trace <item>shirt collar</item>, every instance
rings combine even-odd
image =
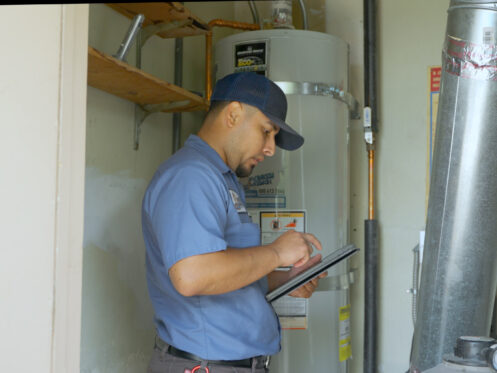
[[[228,166],[222,159],[218,153],[206,142],[196,135],[190,135],[185,143],[185,147],[191,147],[197,150],[217,168],[219,169],[221,173],[233,172]]]

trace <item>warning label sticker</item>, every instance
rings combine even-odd
[[[294,230],[300,232],[306,232],[305,221],[305,211],[272,211],[270,212],[260,211],[261,241],[263,245],[271,243],[280,236],[280,235],[289,230]]]

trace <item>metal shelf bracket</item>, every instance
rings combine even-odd
[[[184,100],[182,101],[171,102],[156,104],[138,105],[137,103],[135,106],[135,119],[134,142],[134,150],[139,150],[139,143],[142,125],[145,120],[149,115],[157,112],[161,112],[173,110],[189,105],[192,102],[189,100]]]
[[[135,118],[134,139],[134,150],[139,150],[139,144],[141,129],[141,127],[146,118],[152,113],[143,109],[141,105],[135,104]]]
[[[191,104],[190,100],[184,100],[182,101],[161,103],[159,104],[135,105],[135,119],[134,142],[134,150],[139,150],[140,137],[142,124],[149,115],[153,113],[174,110]],[[142,28],[137,32],[136,59],[136,66],[141,69],[141,50],[144,45],[149,39],[153,35],[170,31],[179,28],[193,24],[193,20],[188,20],[167,22],[162,22],[157,24],[153,24]]]

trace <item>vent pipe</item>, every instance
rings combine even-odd
[[[422,372],[441,363],[443,354],[450,353],[459,336],[488,336],[497,284],[497,116],[497,1],[471,1],[452,0],[448,12],[445,41],[442,56],[442,76],[426,229],[424,257],[422,269],[417,318],[412,345],[410,373]]]

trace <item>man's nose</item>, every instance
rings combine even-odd
[[[273,156],[275,152],[275,146],[276,148],[275,140],[275,136],[270,136],[267,140],[265,144],[265,146],[263,152],[265,156]]]

